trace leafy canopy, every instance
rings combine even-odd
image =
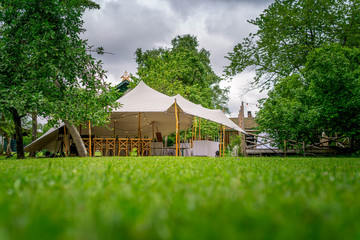
[[[9,1],[0,1],[0,109],[11,112],[15,128],[18,152],[17,157],[24,158],[22,129],[21,124],[22,118],[27,114],[35,112],[41,116],[48,117],[56,122],[60,119],[69,124],[78,124],[91,119],[94,124],[101,124],[107,122],[110,109],[115,105],[116,97],[115,90],[104,81],[105,73],[100,62],[96,61],[88,52],[89,48],[86,41],[80,38],[83,23],[82,16],[85,10],[100,8],[97,4],[89,0],[13,0]],[[75,142],[81,145],[85,153],[85,148],[77,135]]]
[[[227,89],[220,88],[219,84],[222,79],[213,72],[210,62],[210,52],[203,48],[199,50],[199,46],[196,36],[184,35],[178,36],[171,41],[172,48],[161,48],[143,51],[141,48],[137,49],[135,53],[135,58],[138,65],[137,78],[135,78],[135,84],[142,80],[151,87],[167,95],[174,95],[179,94],[191,101],[202,105],[209,108],[221,108],[225,106],[227,101]]]
[[[23,116],[30,112],[37,111],[39,115],[46,117],[50,116],[54,120],[64,119],[76,124],[89,119],[99,122],[104,122],[110,109],[106,106],[112,106],[115,99],[114,90],[104,81],[105,73],[101,66],[101,62],[96,61],[88,52],[87,41],[80,38],[83,23],[82,16],[86,9],[98,9],[98,5],[91,1],[85,0],[54,0],[50,1],[24,0],[0,1],[0,47],[1,51],[0,58],[0,103],[3,109],[15,108]]]
[[[357,141],[359,141],[360,127],[360,49],[344,47],[337,44],[316,49],[309,54],[305,67],[302,71],[304,78],[304,83],[298,74],[279,80],[274,89],[269,92],[269,98],[263,100],[262,105],[258,114],[257,122],[259,123],[261,130],[266,131],[280,142],[290,139],[309,142],[317,142],[318,138],[323,132],[330,136],[336,133]]]
[[[336,43],[342,46],[355,47],[359,46],[360,42],[360,2],[357,0],[276,0],[258,17],[254,20],[248,21],[257,27],[258,31],[243,39],[242,43],[237,44],[227,57],[232,62],[226,68],[226,74],[232,76],[243,71],[247,68],[254,67],[256,71],[256,76],[253,83],[254,86],[262,88],[268,88],[272,86],[280,79],[284,79],[292,74],[297,74],[303,82],[302,70],[305,66],[308,56],[311,52],[325,44],[331,44]]]

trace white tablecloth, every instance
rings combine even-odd
[[[163,143],[161,142],[152,142],[151,145],[151,150],[152,156],[175,156],[175,146],[174,146],[167,148],[163,147]],[[191,156],[191,154],[190,143],[180,143],[180,155],[183,156]]]
[[[159,156],[163,155],[163,142],[152,142],[151,145],[151,155],[154,156]]]
[[[216,155],[216,151],[220,150],[219,149],[219,142],[204,140],[197,140],[193,142],[193,147],[192,152],[193,150],[193,156],[210,156],[215,157]]]
[[[191,147],[190,143],[180,143],[180,152],[181,156],[191,156]]]

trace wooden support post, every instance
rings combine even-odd
[[[191,141],[192,139],[191,144],[191,148],[193,148],[194,134],[194,126],[195,122],[194,124],[195,117],[193,117],[192,128],[192,132]]]
[[[175,101],[175,113],[176,129],[176,158],[178,155],[178,146],[179,148],[178,143],[179,134],[178,117],[178,112],[176,100]]]
[[[286,144],[286,140],[284,140],[284,156],[286,159],[286,150],[287,152],[286,146],[287,148]]]
[[[303,142],[303,156],[305,156],[305,142]]]
[[[180,120],[180,112],[178,109],[178,130],[179,134],[178,141],[178,155],[181,156],[181,138],[180,131],[181,127]]]
[[[199,118],[199,140],[203,139],[201,137],[201,118]]]
[[[198,124],[198,120],[196,117],[195,122],[195,129],[194,136],[194,140],[195,140],[199,139],[197,137],[198,131],[197,133]]]
[[[220,135],[219,133],[220,140],[219,138],[220,141],[219,148],[219,156],[222,157],[222,125],[220,125],[220,130],[219,128],[220,132],[219,130]]]
[[[222,142],[223,146],[222,147],[223,153],[224,154],[222,154],[224,158],[225,156],[225,126],[222,126],[223,134],[223,144]],[[223,109],[223,113],[225,113],[224,107]]]
[[[152,139],[155,139],[155,130],[154,127],[155,129],[154,125],[154,121],[151,122],[152,128]]]
[[[141,114],[139,111],[138,120],[138,138],[141,139]]]
[[[67,136],[66,132],[66,128],[64,125],[64,135],[65,149],[65,155],[67,158],[67,138],[66,140]]]
[[[89,154],[90,158],[92,155],[91,140],[91,123],[89,119],[89,125],[88,123],[89,127],[89,130],[88,128],[89,134]]]
[[[238,121],[239,119],[238,125],[244,130],[245,130],[244,119],[244,102],[242,102],[240,108],[240,110],[238,116]],[[241,140],[241,154],[244,156],[246,156],[246,135],[240,132],[239,133]]]
[[[114,139],[116,136],[116,119],[114,119]]]
[[[223,151],[223,157],[225,157],[225,126],[223,126],[223,147],[222,145],[223,149],[222,148]]]

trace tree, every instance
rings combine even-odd
[[[270,137],[275,139],[280,146],[284,140],[289,140],[289,139],[301,142],[303,141],[308,142],[314,142],[321,133],[321,129],[314,128],[313,124],[318,114],[312,107],[307,104],[306,96],[307,88],[302,82],[299,75],[295,75],[279,80],[268,94],[268,98],[260,100],[260,109],[257,115],[256,121],[259,125],[260,131],[268,133]]]
[[[141,79],[151,87],[167,95],[174,95],[179,94],[191,101],[202,105],[209,108],[221,108],[226,105],[227,99],[227,89],[220,88],[219,84],[222,79],[213,72],[210,62],[210,53],[203,48],[199,50],[199,46],[196,36],[186,35],[182,36],[178,36],[171,41],[172,48],[162,48],[144,51],[140,48],[135,51],[135,58],[138,65],[138,70],[137,72],[138,78],[134,78],[135,80],[132,86],[136,85]]]
[[[303,82],[302,70],[305,66],[308,56],[311,52],[325,44],[331,44],[336,43],[342,46],[355,47],[359,46],[360,42],[360,2],[357,0],[276,0],[258,17],[254,20],[248,21],[259,29],[257,32],[244,39],[242,43],[236,45],[233,50],[227,57],[231,62],[226,68],[226,74],[232,76],[245,70],[250,67],[255,67],[256,72],[256,76],[253,83],[255,87],[266,88],[273,86],[278,80],[283,79],[293,74],[297,74]]]
[[[223,79],[215,74],[210,63],[210,52],[203,48],[199,50],[199,45],[196,37],[190,35],[176,36],[171,42],[172,48],[162,48],[144,51],[138,48],[135,53],[136,61],[138,65],[137,75],[140,76],[132,83],[132,87],[142,80],[151,87],[167,95],[174,95],[179,94],[193,102],[208,108],[224,108],[228,100],[228,89],[223,89],[218,85]],[[202,135],[208,135],[213,136],[217,130],[217,124],[204,120],[202,123]]]
[[[35,112],[31,113],[32,125],[32,131],[31,136],[32,134],[31,141],[35,141],[37,138],[37,131],[38,127],[37,118],[37,114],[38,113]],[[29,157],[34,157],[36,156],[36,152],[34,151],[29,153]]]
[[[7,147],[5,148],[7,149],[2,149],[1,153],[2,155],[4,150],[5,150],[6,154],[7,155],[11,155],[11,147],[10,149],[11,136],[13,135],[14,131],[14,125],[12,121],[11,120],[11,115],[10,117],[9,112],[4,111],[4,109],[1,109],[0,116],[0,131],[3,137],[5,137],[7,142]],[[2,142],[2,147],[4,147],[4,142]]]
[[[330,45],[317,49],[310,54],[307,61],[304,73],[305,80],[305,84],[309,87],[307,95],[307,104],[314,106],[315,110],[318,114],[317,123],[318,126],[323,126],[323,130],[329,135],[338,133],[355,140],[360,140],[360,115],[359,111],[360,107],[360,48],[354,48],[342,47],[338,45]]]
[[[259,123],[261,130],[266,131],[280,143],[284,140],[290,139],[312,143],[317,142],[322,132],[329,136],[337,133],[356,141],[358,144],[360,139],[360,114],[358,110],[360,107],[360,52],[359,48],[349,48],[335,44],[316,49],[308,55],[305,67],[302,71],[303,79],[298,75],[294,75],[280,80],[276,83],[274,89],[269,92],[269,98],[263,100],[262,105],[258,114],[257,122]]]
[[[105,73],[101,67],[101,62],[97,62],[87,51],[87,42],[79,37],[82,30],[82,15],[86,9],[96,9],[100,7],[90,0],[66,0],[38,1],[15,0],[0,2],[0,95],[0,104],[2,108],[10,112],[15,126],[18,154],[18,158],[24,158],[21,122],[22,118],[28,113],[36,112],[41,116],[50,116],[53,122],[60,120],[64,121],[72,134],[78,149],[85,149],[78,133],[72,124],[79,124],[87,120],[100,124],[107,120],[108,114],[116,99],[115,90],[104,81]]]

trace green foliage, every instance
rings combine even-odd
[[[167,146],[173,146],[174,145],[176,141],[176,137],[175,134],[172,134],[168,136],[167,141]]]
[[[262,104],[259,111],[257,121],[260,125],[260,129],[268,133],[280,143],[284,140],[290,139],[299,141],[314,142],[318,141],[319,136],[324,132],[329,136],[336,134],[341,134],[354,140],[359,140],[360,128],[360,115],[358,110],[360,107],[360,50],[357,48],[352,48],[342,47],[338,45],[331,45],[319,48],[310,53],[305,68],[302,72],[304,79],[297,75],[293,75],[289,77],[279,80],[274,89],[269,92],[269,98],[262,100]]]
[[[242,155],[241,152],[241,148],[242,140],[241,136],[237,134],[238,135],[232,135],[230,138],[230,142],[229,147],[232,153],[235,153],[236,156],[240,156]]]
[[[43,125],[39,125],[38,129],[40,130],[40,133],[38,133],[38,138],[40,137],[53,127],[54,125],[49,122],[47,122],[47,123]]]
[[[32,141],[32,137],[30,136],[24,136],[23,139],[24,146],[25,146],[29,145]]]
[[[138,149],[137,148],[133,148],[131,151],[130,156],[133,157],[137,157],[138,155]]]
[[[88,52],[89,48],[86,41],[80,38],[83,23],[82,16],[86,9],[96,9],[100,6],[89,0],[64,0],[41,1],[13,0],[13,1],[0,1],[0,108],[11,111],[15,126],[19,149],[22,150],[21,118],[29,113],[37,112],[39,116],[50,117],[53,122],[60,120],[66,120],[76,125],[90,119],[96,125],[104,124],[108,119],[109,111],[116,106],[116,91],[108,84],[104,82],[106,76],[100,61],[96,61]],[[21,151],[19,157],[24,157]]]
[[[354,48],[340,47],[338,44],[317,49],[309,55],[304,74],[306,83],[309,87],[308,94],[308,105],[313,105],[318,113],[318,117],[316,119],[318,126],[323,126],[328,134],[335,134],[335,132],[341,133],[350,138],[360,139],[358,136],[360,132],[360,115],[359,111],[360,107],[360,48]]]
[[[156,90],[171,96],[178,94],[193,102],[209,108],[221,108],[226,105],[228,89],[220,89],[219,84],[222,79],[213,72],[210,63],[210,53],[204,49],[198,49],[199,45],[196,36],[184,35],[178,36],[171,41],[172,48],[162,48],[144,51],[138,48],[135,53],[136,61],[138,64],[138,78],[132,77],[136,80],[132,83],[132,88],[141,80]]]
[[[226,68],[226,74],[232,76],[243,71],[249,67],[256,67],[256,72],[255,85],[262,88],[271,86],[279,80],[295,74],[300,76],[307,60],[307,57],[311,52],[325,44],[331,44],[336,43],[342,46],[358,47],[360,43],[360,4],[358,0],[276,0],[258,17],[254,20],[248,21],[257,27],[258,31],[254,34],[251,34],[240,43],[234,47],[233,51],[228,54],[227,58],[231,61],[230,65]]]
[[[14,1],[2,1],[0,7],[1,36],[0,41],[0,105],[6,108],[14,108],[22,115],[36,110],[41,116],[51,116],[54,120],[65,119],[69,120],[76,124],[88,119],[101,122],[107,117],[108,106],[112,106],[115,99],[114,95],[115,91],[103,81],[105,74],[101,67],[101,62],[98,62],[87,53],[87,41],[80,38],[80,34],[82,30],[82,15],[87,8],[95,8],[99,6],[91,1],[72,0],[68,1],[31,1],[18,0]]]
[[[14,134],[14,124],[12,121],[10,113],[4,109],[3,108],[2,110],[0,105],[0,111],[1,109],[0,115],[0,133],[2,136],[5,132],[6,133],[10,136]]]
[[[240,158],[187,158],[161,157],[109,158],[82,158],[30,159],[26,161],[19,161],[0,159],[0,239],[12,239],[189,239],[356,239],[360,233],[360,224],[357,220],[360,212],[359,158]]]

